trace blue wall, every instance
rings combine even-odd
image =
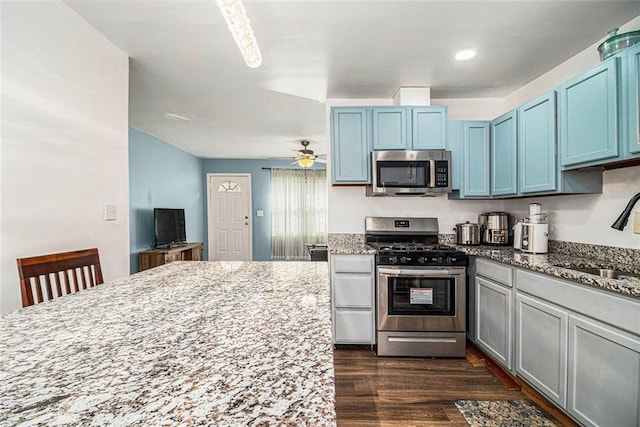
[[[153,207],[172,207],[185,209],[187,240],[191,242],[204,242],[206,247],[205,214],[206,210],[205,196],[206,192],[203,182],[203,160],[145,133],[129,127],[129,180],[130,202],[130,241],[131,273],[138,272],[138,253],[154,246],[154,238]]]
[[[254,160],[238,159],[206,159],[202,161],[205,176],[203,182],[206,195],[206,173],[251,173],[252,205],[253,260],[262,261],[271,259],[271,219],[270,188],[270,170],[265,168],[296,168],[290,164],[292,160],[278,160],[258,159]],[[313,168],[325,169],[325,164],[314,163]],[[264,217],[256,217],[256,210],[264,210]]]

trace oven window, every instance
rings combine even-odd
[[[427,187],[430,174],[430,165],[428,161],[409,162],[405,161],[379,161],[377,164],[377,175],[378,179],[377,184],[378,187],[395,188],[393,187],[404,188],[420,188]]]
[[[432,316],[455,316],[455,278],[396,277],[388,277],[388,306],[390,315]]]

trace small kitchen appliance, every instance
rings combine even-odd
[[[548,252],[548,221],[547,223],[548,214],[541,211],[541,205],[538,203],[531,203],[529,206],[529,217],[517,221],[514,227],[514,248],[519,249],[523,252],[541,254]]]
[[[365,242],[376,249],[376,310],[377,354],[381,356],[446,357],[464,357],[466,337],[466,268],[468,261],[466,254],[451,247],[438,244],[438,218],[419,218],[367,217],[365,221]]]
[[[481,236],[481,241],[483,244],[496,245],[509,245],[509,222],[510,214],[506,212],[487,212],[479,215],[479,221]]]
[[[478,224],[468,222],[456,224],[456,228],[454,229],[456,232],[456,244],[461,245],[480,245],[480,228]]]
[[[522,231],[520,247],[522,252],[541,254],[548,252],[548,223],[522,223]]]

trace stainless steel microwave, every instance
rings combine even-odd
[[[451,193],[451,152],[443,150],[399,151],[372,151],[372,183],[367,189],[367,194],[372,196],[383,195],[433,195],[433,193]]]

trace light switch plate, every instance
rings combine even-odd
[[[104,220],[107,221],[113,221],[117,220],[117,208],[115,204],[105,204],[104,209]]]
[[[259,217],[264,217],[264,211],[262,210],[257,210],[256,212],[256,216]]]
[[[635,212],[634,217],[634,225],[633,232],[636,234],[640,234],[640,212]]]

